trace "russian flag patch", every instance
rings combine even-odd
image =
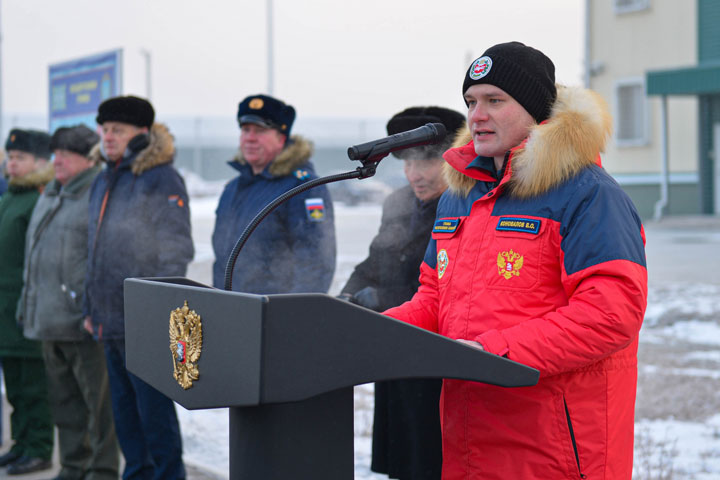
[[[322,198],[306,198],[305,201],[305,206],[308,219],[311,221],[319,222],[324,220],[325,215],[324,208],[324,202]]]

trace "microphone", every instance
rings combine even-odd
[[[445,137],[446,133],[446,127],[441,123],[429,123],[424,126],[396,134],[380,139],[349,147],[348,150],[348,157],[352,160],[380,160],[392,152],[403,149],[424,145],[437,143]]]

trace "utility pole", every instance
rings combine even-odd
[[[274,63],[273,52],[274,48],[273,43],[273,0],[266,0],[267,12],[267,93],[272,96],[274,88]]]
[[[2,90],[2,39],[3,41],[2,34],[2,15],[0,11],[0,138],[4,138],[3,121],[3,115]],[[0,158],[0,165],[2,165],[2,158]],[[0,173],[1,175],[1,168]]]
[[[140,52],[145,57],[146,89],[146,94],[147,100],[151,102],[152,96],[152,83],[151,72],[152,56],[150,51],[141,47]]]

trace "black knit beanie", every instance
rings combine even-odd
[[[539,123],[548,118],[557,94],[555,84],[555,68],[553,62],[540,51],[519,42],[510,42],[493,46],[486,50],[483,55],[472,63],[466,73],[463,84],[463,96],[470,86],[478,84],[490,84],[500,88],[516,100]]]

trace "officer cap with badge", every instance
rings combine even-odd
[[[270,96],[259,94],[246,97],[239,105],[237,117],[240,128],[245,124],[255,124],[267,128],[271,128],[275,129],[289,138],[291,129],[296,116],[295,109],[281,101]]]

